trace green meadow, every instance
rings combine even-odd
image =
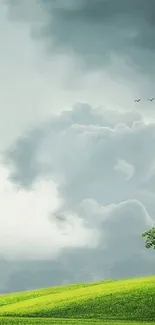
[[[58,324],[64,325],[68,324],[73,325],[81,324],[88,325],[96,324],[115,325],[125,325],[155,324],[155,276],[150,277],[98,282],[94,283],[88,283],[55,287],[31,291],[1,295],[0,298],[0,324],[22,324]]]

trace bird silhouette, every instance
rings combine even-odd
[[[140,102],[141,99],[137,99],[133,102]]]
[[[155,98],[150,98],[152,99],[148,98],[150,99],[148,100],[152,102]]]

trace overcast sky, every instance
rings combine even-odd
[[[153,0],[120,0],[15,0],[0,1],[0,162],[0,266],[0,275],[3,280],[0,291],[30,289],[34,287],[80,281],[137,276],[151,274],[155,266],[154,252],[145,250],[141,233],[153,225],[155,220],[155,103],[147,98],[154,97],[155,67],[155,4]],[[141,102],[134,103],[135,98],[141,98]]]

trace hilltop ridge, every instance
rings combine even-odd
[[[87,283],[75,285],[62,286],[19,293],[1,295],[0,299],[0,316],[27,317],[48,317],[62,319],[79,319],[118,320],[148,321],[155,320],[155,276],[148,276],[150,277],[145,277],[129,279],[98,282],[94,283]]]

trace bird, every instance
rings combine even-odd
[[[137,99],[133,102],[140,102],[141,99]]]
[[[152,102],[155,98],[150,98],[152,99],[148,98],[150,99],[148,100]]]

